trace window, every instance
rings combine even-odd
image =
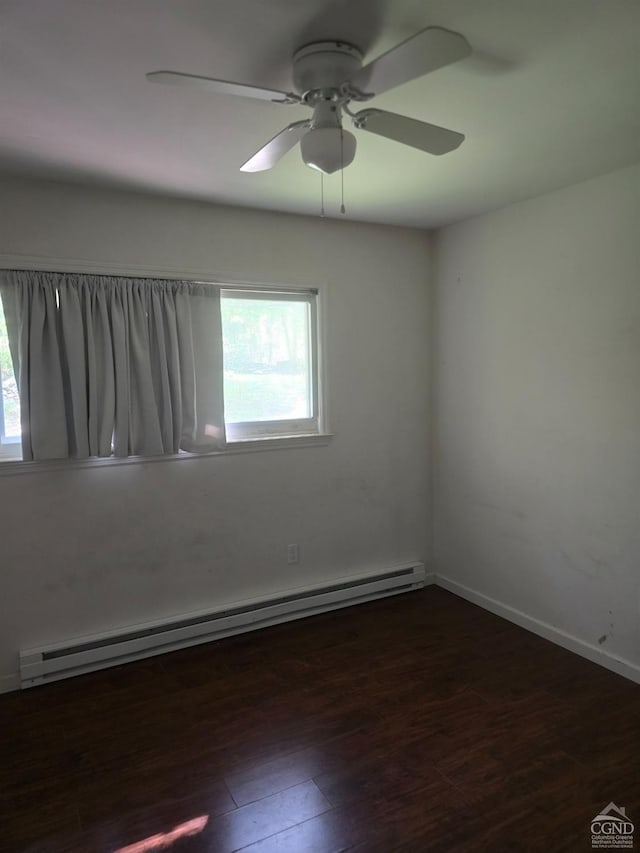
[[[317,321],[317,292],[309,290],[255,290],[240,288],[223,288],[221,292],[221,307],[223,338],[225,423],[228,441],[236,441],[319,433],[319,399]]]
[[[192,424],[219,424],[220,448],[226,440],[231,443],[321,435],[321,397],[318,324],[318,292],[314,289],[250,286],[225,284],[216,286],[219,297],[216,310],[198,303],[186,351],[195,356],[197,392],[192,388],[195,408]],[[80,391],[65,382],[52,394],[53,383],[42,381],[27,389],[32,427],[24,440],[21,434],[20,401],[2,299],[0,299],[0,372],[2,395],[0,399],[0,462],[18,459],[25,459],[78,458],[150,455],[178,452],[178,448],[191,452],[207,452],[207,446],[185,447],[184,430],[177,433],[181,443],[163,442],[161,449],[146,447],[145,437],[155,424],[141,426],[135,444],[117,453],[114,430],[109,433],[114,401],[107,396],[96,440],[92,433],[79,451],[88,424],[96,421],[75,417],[94,399],[102,399],[102,389],[129,377],[127,366],[122,374],[91,375],[91,396],[83,378],[85,366],[75,360],[74,378],[79,380]],[[45,304],[57,315],[48,319],[58,333],[53,356],[40,345],[42,331],[36,322],[37,357],[42,357],[44,366],[58,363],[55,356],[59,349],[62,366],[73,363],[64,359],[64,351],[78,351],[74,334],[85,334],[73,324],[60,324],[58,314],[64,309],[70,314],[77,301],[103,286],[108,294],[107,309],[115,311],[128,288],[140,285],[142,294],[166,287],[163,281],[142,283],[139,279],[117,281],[108,277],[59,274],[15,273],[11,286],[30,286],[39,297],[54,287],[56,299]],[[65,445],[62,450],[33,450],[33,439],[46,442],[56,425]],[[157,329],[158,317],[152,320],[148,306],[138,318],[136,333],[143,336],[144,328]],[[152,364],[163,352],[145,339],[136,349]],[[214,333],[216,357],[209,358],[211,346],[195,346],[195,341],[212,340],[209,330],[222,326],[222,340]],[[195,282],[185,297],[193,302],[204,283]],[[111,365],[110,355],[97,349],[95,363]],[[64,408],[56,422],[50,406],[59,398]],[[101,315],[82,313],[85,323],[100,324]],[[58,297],[59,278],[64,284],[64,301]],[[185,284],[174,283],[178,300]],[[172,366],[179,354],[177,350],[169,360]],[[206,420],[205,410],[219,420]],[[46,424],[34,433],[33,423]],[[37,419],[33,417],[35,404],[39,406]],[[48,394],[33,399],[44,388]]]
[[[2,300],[0,300],[0,383],[1,387],[0,406],[0,459],[21,459],[21,450],[20,439],[21,435],[19,398],[9,345],[5,319],[2,306]]]

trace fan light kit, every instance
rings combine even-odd
[[[306,165],[326,174],[330,174],[351,164],[355,157],[356,149],[356,139],[353,134],[338,127],[315,127],[305,134],[300,143],[302,159]]]
[[[352,112],[351,102],[367,102],[376,95],[462,59],[471,54],[471,47],[462,35],[442,28],[428,27],[365,66],[361,52],[354,46],[341,41],[323,41],[302,46],[293,56],[293,93],[172,71],[155,71],[146,75],[149,81],[202,89],[211,93],[241,96],[284,104],[307,106],[312,110],[312,117],[289,124],[240,167],[245,173],[269,170],[292,148],[299,142],[303,161],[312,168],[330,174],[349,165],[356,157],[356,137],[343,127],[343,113],[349,117],[356,129],[373,133],[435,155],[440,155],[458,148],[465,138],[463,134],[401,115],[373,108]]]

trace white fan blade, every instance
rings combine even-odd
[[[367,109],[355,114],[354,123],[356,127],[421,150],[436,155],[444,154],[458,148],[465,138],[463,134],[401,115],[375,109]]]
[[[160,70],[146,74],[146,79],[152,82],[175,85],[203,90],[214,94],[233,95],[277,102],[288,103],[299,102],[300,98],[296,94],[228,81],[177,72]]]
[[[360,89],[380,94],[404,83],[422,76],[439,68],[458,61],[471,53],[471,46],[462,35],[439,27],[430,27],[413,36],[361,69],[354,83]]]
[[[292,124],[282,130],[240,167],[243,172],[256,172],[270,169],[293,147],[297,144],[308,131],[311,125],[311,120],[303,120]]]

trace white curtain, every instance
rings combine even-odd
[[[23,456],[25,460],[99,456],[160,455],[186,451],[205,452],[224,446],[222,343],[219,287],[189,282],[58,273],[0,271],[0,288],[21,405]]]

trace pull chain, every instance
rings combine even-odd
[[[345,210],[344,199],[344,163],[343,140],[343,131],[341,127],[340,131],[341,149],[341,206],[340,211],[343,216],[346,212]]]
[[[321,195],[321,218],[325,218],[324,197],[324,182],[323,173],[324,172],[320,171]]]

